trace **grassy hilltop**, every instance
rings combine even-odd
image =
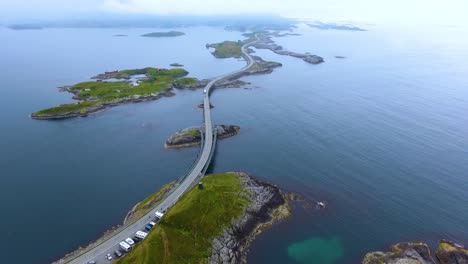
[[[140,263],[207,263],[211,253],[212,240],[219,235],[225,227],[229,225],[233,219],[239,218],[250,201],[246,192],[242,187],[240,180],[234,173],[221,174],[208,176],[203,179],[204,189],[200,190],[195,186],[178,201],[148,235],[148,237],[134,248],[132,252],[117,262],[121,264]]]

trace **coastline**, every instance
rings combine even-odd
[[[234,223],[224,229],[221,235],[215,238],[212,245],[212,254],[210,258],[210,263],[247,263],[247,254],[251,244],[257,236],[272,226],[284,220],[292,215],[290,201],[285,193],[276,186],[258,179],[244,172],[236,172],[244,187],[250,194],[251,203],[239,219],[235,220]]]

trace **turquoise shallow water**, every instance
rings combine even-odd
[[[325,200],[329,206],[323,211],[304,210],[298,204],[293,217],[259,236],[248,256],[250,263],[357,263],[367,251],[384,249],[393,243],[406,240],[425,240],[433,244],[445,237],[468,245],[468,192],[468,115],[467,34],[462,28],[440,28],[392,30],[376,27],[367,32],[321,31],[302,27],[297,30],[302,36],[275,39],[278,43],[293,51],[315,53],[325,57],[326,63],[314,66],[293,58],[282,57],[267,51],[257,51],[260,56],[285,64],[272,74],[245,78],[254,89],[227,89],[215,91],[213,95],[213,118],[220,124],[239,124],[242,129],[240,135],[219,142],[213,166],[213,172],[244,170],[284,188],[302,193],[312,200]],[[192,76],[205,78],[215,76],[242,67],[243,61],[214,59],[205,48],[205,43],[240,38],[240,34],[213,28],[188,28],[184,37],[169,39],[150,39],[137,36],[156,29],[51,29],[39,31],[22,31],[0,30],[0,38],[5,41],[0,50],[1,105],[2,135],[0,139],[0,205],[6,217],[0,218],[0,230],[5,236],[0,243],[0,251],[4,260],[16,263],[46,263],[95,238],[105,230],[119,223],[129,208],[162,185],[180,176],[188,169],[196,154],[197,149],[165,150],[162,143],[175,130],[201,124],[202,116],[196,106],[201,100],[201,91],[178,92],[177,96],[152,102],[122,106],[90,117],[56,122],[43,122],[29,119],[28,114],[36,109],[70,101],[70,95],[57,92],[55,87],[78,82],[103,71],[146,66],[166,66],[174,62],[185,64]],[[128,34],[129,38],[115,38],[113,34]],[[334,55],[344,55],[347,59],[335,59]]]
[[[290,258],[297,262],[302,263],[308,263],[312,260],[317,263],[330,264],[335,263],[342,257],[344,252],[342,244],[338,238],[320,238],[315,237],[302,241],[291,244],[288,248],[288,254]]]

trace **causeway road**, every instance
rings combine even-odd
[[[94,260],[97,263],[110,263],[105,257],[109,252],[114,257],[113,252],[119,249],[119,243],[128,237],[132,238],[137,231],[144,230],[145,225],[151,220],[155,218],[155,212],[167,210],[176,203],[181,196],[185,193],[199,176],[201,177],[204,169],[209,164],[214,143],[213,136],[213,125],[211,116],[210,101],[210,93],[215,83],[227,79],[232,76],[243,72],[249,69],[255,62],[251,56],[245,49],[259,40],[256,36],[256,40],[247,43],[242,46],[241,50],[248,65],[239,70],[217,77],[208,83],[204,89],[203,97],[204,105],[204,142],[202,151],[196,164],[193,168],[180,184],[160,203],[151,210],[145,215],[133,223],[125,227],[119,232],[115,234],[103,242],[90,249],[74,259],[56,262],[59,263],[84,264]]]

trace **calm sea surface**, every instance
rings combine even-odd
[[[219,124],[238,124],[242,129],[238,136],[219,142],[213,166],[213,172],[243,170],[289,190],[300,192],[313,200],[325,200],[329,205],[324,211],[304,210],[300,205],[295,207],[295,216],[264,233],[253,243],[249,258],[250,263],[357,263],[367,251],[385,249],[394,242],[424,240],[434,245],[441,237],[468,244],[468,33],[464,28],[437,27],[395,30],[372,26],[368,32],[323,31],[301,27],[295,31],[304,35],[274,39],[290,51],[309,52],[323,56],[327,63],[315,66],[294,58],[280,56],[264,50],[256,51],[263,58],[285,64],[269,75],[247,77],[252,89],[225,89],[215,91],[212,98],[214,121]],[[243,67],[244,63],[233,59],[217,60],[205,48],[206,43],[241,39],[240,33],[213,28],[187,28],[185,36],[174,38],[143,38],[138,36],[159,29],[53,29],[26,31],[0,30],[0,116],[1,120],[0,183],[0,257],[4,263],[48,263],[96,238],[104,231],[120,223],[129,209],[146,196],[186,172],[196,155],[197,149],[165,150],[163,141],[175,130],[202,124],[202,112],[195,107],[202,99],[201,91],[179,91],[177,96],[151,102],[121,106],[89,117],[54,122],[31,120],[28,114],[39,109],[71,101],[71,94],[59,93],[55,87],[73,84],[105,71],[149,66],[165,67],[174,62],[183,63],[192,77],[209,78]],[[129,37],[113,37],[127,33]],[[336,60],[335,55],[347,56]]]

